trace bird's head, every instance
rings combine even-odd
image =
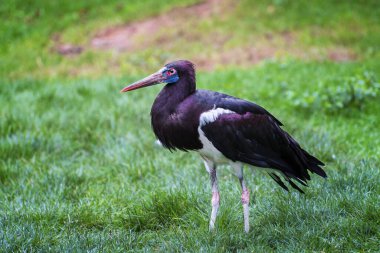
[[[177,83],[180,79],[189,78],[195,83],[195,76],[194,65],[190,61],[184,60],[178,60],[180,61],[175,61],[167,64],[162,68],[156,72],[146,77],[123,88],[120,92],[125,92],[130,91],[141,88],[146,87],[160,83],[173,84]]]

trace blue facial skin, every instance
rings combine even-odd
[[[165,69],[162,74],[163,74],[164,78],[165,76],[165,81],[163,82],[168,83],[174,83],[178,81],[179,79],[178,73],[177,72],[169,76],[168,74],[168,70],[170,69]]]

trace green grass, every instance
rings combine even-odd
[[[150,32],[143,38],[132,38],[133,43],[146,45],[122,52],[116,51],[92,50],[91,40],[94,36],[108,27],[120,26],[132,21],[141,20],[149,16],[165,13],[170,17],[172,8],[194,4],[201,1],[195,0],[186,0],[176,1],[175,7],[171,1],[136,0],[123,3],[113,0],[105,3],[98,0],[86,1],[64,1],[60,4],[41,1],[8,1],[0,5],[0,15],[4,21],[0,23],[1,38],[0,52],[3,56],[0,62],[0,75],[12,78],[64,79],[81,77],[100,78],[106,75],[110,76],[133,75],[155,70],[163,62],[179,58],[199,59],[199,64],[213,58],[217,69],[222,69],[227,65],[233,65],[246,57],[245,51],[254,48],[265,51],[274,51],[274,57],[282,59],[325,60],[330,51],[347,51],[360,60],[379,59],[380,16],[376,10],[380,8],[379,1],[373,0],[363,3],[356,1],[291,1],[243,0],[239,5],[227,0],[219,8],[219,12],[206,18],[199,18],[196,13],[167,27],[159,24],[154,32]],[[83,53],[72,56],[63,56],[55,52],[55,37],[59,38],[61,44],[67,43],[83,47]],[[244,50],[236,52],[235,48]]]
[[[75,57],[61,57],[49,52],[46,46],[55,30],[59,28],[67,39],[78,43],[83,41],[83,31],[94,31],[94,27],[108,19],[105,25],[121,23],[166,11],[173,7],[171,2],[146,1],[146,6],[135,0],[120,12],[115,11],[116,1],[105,4],[98,12],[93,9],[97,2],[65,2],[61,8],[34,1],[24,5],[17,2],[0,5],[2,16],[6,15],[8,21],[0,24],[1,30],[8,29],[3,38],[8,44],[1,44],[0,107],[0,252],[44,251],[63,252],[97,251],[114,252],[139,251],[186,252],[378,252],[380,237],[380,170],[379,91],[332,111],[325,103],[316,104],[308,100],[310,94],[321,100],[346,86],[345,80],[355,80],[355,84],[367,91],[360,83],[365,72],[373,73],[375,83],[379,83],[380,57],[378,53],[379,38],[375,33],[380,27],[375,9],[377,3],[345,2],[313,4],[307,7],[306,2],[272,1],[244,1],[222,18],[212,16],[196,25],[204,36],[214,27],[222,33],[237,35],[228,46],[245,46],[252,37],[243,32],[252,30],[259,37],[268,32],[275,33],[287,30],[300,34],[295,44],[302,48],[344,46],[360,55],[355,61],[344,62],[288,57],[265,61],[257,65],[219,67],[211,72],[198,71],[198,88],[216,90],[253,101],[265,107],[285,124],[285,128],[308,150],[326,163],[327,180],[314,176],[304,195],[294,192],[286,193],[264,173],[250,168],[245,169],[246,180],[251,192],[251,233],[244,234],[239,183],[227,166],[218,170],[221,204],[215,232],[208,232],[211,194],[209,178],[197,153],[171,152],[154,145],[155,138],[150,128],[150,107],[161,86],[124,94],[118,92],[123,86],[162,66],[164,58],[158,58],[162,51],[150,48],[120,54],[117,60],[126,61],[125,67],[112,72],[94,66],[95,75],[68,76],[63,74],[78,62],[89,65],[96,61],[108,61],[107,52],[91,52]],[[35,21],[35,28],[18,26],[20,20],[24,20],[34,13],[34,9],[43,6],[44,10]],[[182,54],[174,43],[172,55],[179,57],[196,57],[197,42],[186,43],[189,52]],[[366,34],[362,40],[345,27],[350,20]],[[88,9],[83,26],[78,24],[77,12],[83,8]],[[271,5],[282,14],[275,20],[265,11]],[[316,27],[325,34],[315,40],[307,40]],[[45,65],[38,67],[34,57],[44,51]],[[63,20],[60,24],[49,25],[60,12]],[[132,59],[140,59],[142,63],[130,68]],[[249,21],[252,14],[258,22]],[[195,1],[182,1],[183,6]]]

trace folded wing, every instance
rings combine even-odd
[[[257,113],[251,110],[244,112],[242,110],[249,108],[249,103],[244,109],[244,99],[239,109],[234,102],[235,108],[228,107],[229,110],[234,109],[239,111],[219,115],[217,119],[202,126],[201,127],[206,136],[220,152],[233,161],[238,161],[259,167],[275,169],[282,174],[292,187],[302,192],[302,190],[290,179],[293,179],[304,185],[310,178],[308,171],[326,177],[325,171],[321,168],[324,164],[301,148],[299,144],[287,133],[280,127],[281,123],[259,106]],[[276,174],[270,173],[271,177],[283,188],[288,189]]]

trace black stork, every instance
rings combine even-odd
[[[292,180],[306,186],[310,176],[308,171],[315,173],[322,177],[327,177],[325,172],[321,167],[325,165],[319,160],[307,152],[285,131],[281,128],[282,123],[266,110],[260,106],[251,102],[213,91],[203,90],[197,90],[194,65],[190,61],[180,60],[169,63],[155,73],[122,89],[121,92],[126,92],[160,83],[167,83],[155,100],[151,109],[151,122],[154,133],[163,146],[171,150],[179,149],[185,151],[193,150],[199,153],[211,178],[212,196],[212,208],[209,226],[213,231],[219,206],[219,195],[216,169],[218,165],[227,163],[231,165],[239,180],[242,189],[241,200],[243,207],[244,226],[245,232],[249,232],[249,191],[243,179],[243,164],[267,169],[269,175],[284,189],[289,190],[281,177],[292,187],[303,193],[302,189]]]

